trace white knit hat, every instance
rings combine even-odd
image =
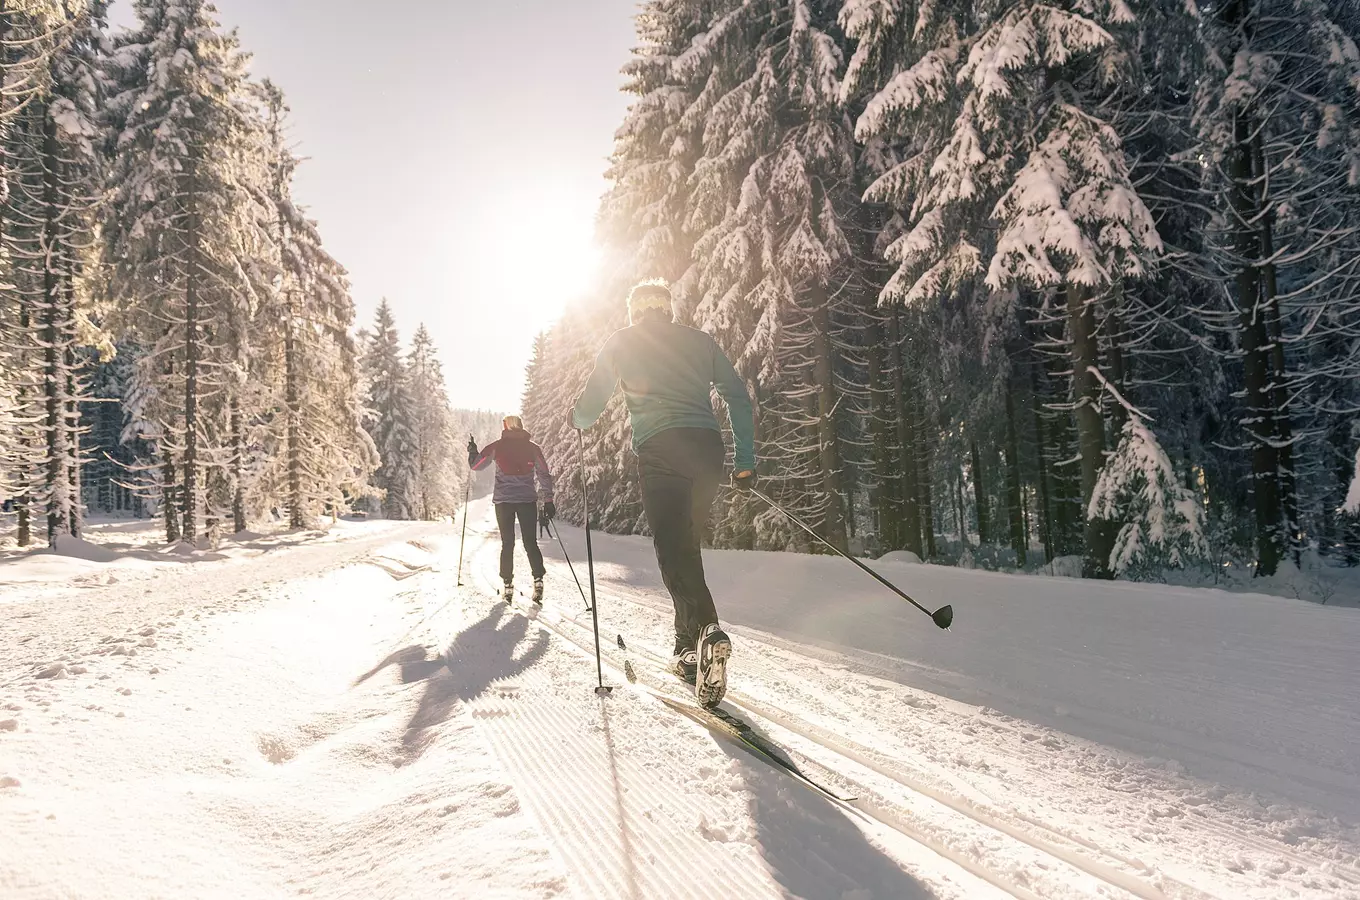
[[[651,310],[663,311],[667,319],[673,319],[673,298],[665,280],[656,279],[641,282],[632,288],[627,299],[630,322],[636,325],[642,313]]]

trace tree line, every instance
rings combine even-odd
[[[1343,509],[1360,439],[1354,427],[1360,383],[1360,6],[1341,0],[648,0],[637,19],[638,46],[625,71],[634,101],[618,133],[598,228],[610,263],[595,292],[540,337],[529,370],[524,414],[562,465],[575,465],[575,440],[564,417],[605,335],[626,323],[622,297],[635,279],[662,276],[674,284],[681,321],[712,333],[734,359],[756,398],[762,481],[837,546],[1019,567],[1079,556],[1086,576],[1156,577],[1170,566],[1226,565],[1264,575],[1312,550],[1353,564],[1360,552],[1356,515]],[[622,405],[617,403],[587,439],[586,470],[600,526],[625,533],[643,530]],[[736,494],[722,501],[711,539],[722,547],[814,549],[759,502]],[[579,517],[579,481],[563,478],[559,509]]]
[[[248,76],[248,56],[205,0],[134,0],[135,27],[111,34],[104,0],[0,0],[0,498],[12,513],[18,545],[80,535],[85,508],[161,516],[167,541],[201,541],[274,515],[301,529],[323,516],[371,506],[393,517],[430,518],[451,514],[461,481],[450,465],[454,422],[432,342],[423,327],[404,354],[385,303],[372,330],[356,334],[347,272],[325,249],[316,225],[292,197],[298,159],[288,144],[288,104],[277,85]]]

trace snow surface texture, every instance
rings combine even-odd
[[[588,615],[555,542],[549,545],[549,605],[535,620],[494,599],[496,544],[485,504],[475,504],[462,590],[455,587],[457,526],[355,522],[314,541],[290,540],[269,551],[227,547],[211,559],[73,561],[81,582],[34,579],[34,556],[0,562],[5,598],[0,643],[0,897],[385,897],[389,896],[682,898],[705,896],[837,898],[1358,898],[1360,700],[1350,687],[1360,614],[1296,601],[1201,590],[1029,578],[889,562],[875,564],[929,606],[953,602],[958,625],[947,634],[838,559],[710,553],[707,566],[736,644],[731,710],[786,746],[809,772],[860,799],[849,809],[836,805],[623,684],[613,634],[624,633],[640,670],[669,650],[669,614],[647,541],[599,536],[595,544],[610,700],[597,700]],[[584,556],[580,532],[561,529],[574,560]]]

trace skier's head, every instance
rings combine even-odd
[[[631,289],[627,301],[631,324],[637,324],[647,318],[655,317],[662,318],[668,322],[673,320],[673,302],[672,295],[665,281],[661,279],[653,279],[640,282]]]
[[[503,429],[506,431],[522,431],[524,428],[521,417],[514,415],[509,415],[504,417],[503,422]]]

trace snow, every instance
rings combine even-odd
[[[784,746],[809,771],[860,800],[844,809],[626,686],[612,636],[626,634],[635,665],[669,655],[669,611],[647,540],[596,535],[595,551],[608,700],[596,699],[590,620],[556,543],[547,544],[549,604],[535,620],[493,599],[498,547],[486,502],[473,504],[462,588],[455,585],[461,523],[342,522],[328,533],[257,538],[191,559],[142,558],[136,526],[100,522],[81,555],[116,544],[109,562],[39,553],[0,559],[7,602],[0,632],[0,894],[7,898],[378,896],[525,897],[1106,898],[1359,898],[1360,700],[1351,688],[1360,612],[1253,594],[996,574],[884,559],[873,565],[926,605],[954,604],[957,624],[947,634],[838,558],[732,552],[706,553],[706,567],[736,646],[730,708]],[[580,570],[582,532],[564,525],[560,533]],[[51,577],[31,577],[40,556]]]

